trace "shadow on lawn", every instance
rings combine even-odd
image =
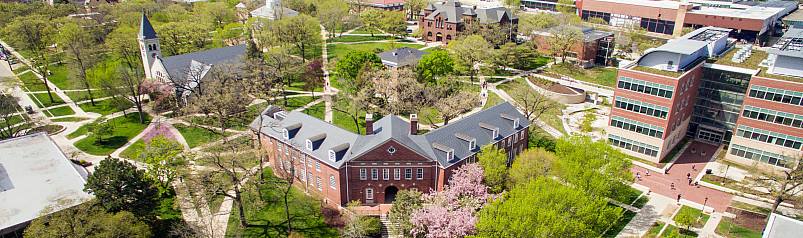
[[[121,147],[126,143],[128,142],[128,138],[124,136],[112,136],[114,137],[105,138],[101,141],[96,141],[93,145],[97,146],[98,148],[105,149],[117,149]]]

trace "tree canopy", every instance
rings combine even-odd
[[[144,170],[139,170],[133,165],[123,160],[109,157],[100,162],[93,173],[88,176],[84,190],[89,193],[95,196],[106,209],[110,212],[129,211],[140,216],[146,215],[155,209],[157,202],[158,191],[151,179],[146,176]]]

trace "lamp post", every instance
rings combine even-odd
[[[707,203],[708,197],[705,197],[704,205],[702,211],[701,209],[700,218],[702,217],[702,216]]]
[[[727,173],[729,169],[730,165],[727,165],[725,173],[722,180],[722,184],[723,186],[727,178]]]

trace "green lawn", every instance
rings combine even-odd
[[[352,42],[369,41],[388,40],[392,39],[392,36],[386,35],[377,36],[371,37],[372,36],[352,35],[342,35],[344,36],[327,39],[327,42]]]
[[[612,68],[595,67],[588,69],[584,69],[568,64],[556,64],[546,69],[546,71],[563,75],[579,80],[602,85],[612,87],[616,85],[618,69]]]
[[[178,130],[185,139],[190,148],[194,148],[201,145],[214,141],[218,140],[223,138],[221,136],[214,133],[205,129],[185,125],[181,124],[174,124],[173,126]]]
[[[644,238],[656,238],[663,227],[664,227],[665,223],[658,221],[654,223],[653,224],[648,231],[643,237]]]
[[[383,34],[375,28],[373,27],[361,27],[349,33],[352,34],[371,34],[371,32],[369,30],[373,29],[373,34]]]
[[[47,91],[47,87],[46,89],[44,82],[38,78],[31,72],[28,72],[17,76],[21,81],[22,82],[24,87],[29,91]]]
[[[678,237],[698,237],[698,234],[692,231],[681,229],[681,231],[679,231],[678,227],[672,225],[668,225],[664,231],[665,232],[661,233],[661,237],[671,238]],[[677,236],[671,236],[671,234],[677,234]]]
[[[12,70],[12,71],[15,75],[30,69],[26,66],[19,66],[21,67],[17,67],[17,68]]]
[[[359,130],[358,132],[354,122],[354,121],[351,117],[344,113],[334,110],[333,113],[333,124],[334,124],[350,131],[354,132],[358,134],[365,134],[365,117],[364,119],[366,113],[361,111],[357,114],[358,116]],[[378,118],[374,118],[374,121],[380,120]]]
[[[53,117],[63,116],[70,115],[74,115],[76,112],[68,106],[62,106],[60,107],[52,108],[48,110]]]
[[[127,149],[120,153],[120,157],[129,159],[136,160],[138,154],[140,150],[144,149],[146,146],[144,142],[144,140],[140,139],[139,140],[128,147]],[[139,161],[142,162],[144,161]]]
[[[253,147],[252,136],[240,136],[229,141],[226,143],[232,145],[239,150],[246,151]],[[201,151],[208,152],[224,151],[232,147],[225,144],[215,144],[208,147],[202,149]]]
[[[331,62],[334,59],[338,59],[343,56],[349,52],[356,50],[371,52],[376,52],[376,49],[380,49],[381,51],[385,51],[397,48],[405,47],[405,46],[417,49],[424,47],[424,45],[415,44],[397,43],[393,43],[391,47],[391,43],[373,42],[369,43],[343,44],[328,44],[328,58]]]
[[[51,121],[56,122],[78,122],[88,120],[91,118],[77,117],[63,117],[65,118],[51,119]]]
[[[117,117],[108,121],[114,126],[112,135],[103,139],[103,143],[97,144],[95,138],[87,137],[78,141],[74,144],[77,148],[89,154],[96,155],[106,155],[110,154],[122,146],[145,129],[150,122],[151,118],[148,114],[145,118],[146,120],[145,124],[139,124],[139,113],[132,113],[125,117]],[[83,126],[75,132],[83,131],[85,134],[87,129]]]
[[[506,101],[504,100],[495,93],[488,91],[488,98],[484,107],[482,108],[485,109],[486,109],[502,103]]]
[[[638,208],[643,208],[649,200],[650,200],[648,196],[642,196],[631,205]]]
[[[65,92],[65,93],[69,98],[75,102],[86,101],[84,100],[89,100],[89,93],[85,90],[83,91],[73,91]],[[92,95],[96,102],[98,102],[97,98],[102,98],[107,96],[103,90],[93,89],[92,91]]]
[[[308,93],[310,92],[303,88],[307,83],[305,82],[298,81],[296,82],[291,82],[290,86],[286,87],[286,90],[290,90],[305,91],[305,94],[310,94]],[[316,87],[313,91],[316,92],[323,92],[323,84],[325,83],[322,83]],[[291,95],[289,91],[287,94],[287,95]]]
[[[636,200],[642,193],[640,190],[635,189],[631,187],[627,187],[629,188],[623,192],[625,196],[624,199],[626,200],[616,200],[621,203],[630,205],[634,203]]]
[[[606,238],[616,237],[621,231],[632,219],[637,213],[633,212],[629,210],[625,210],[625,211],[617,220],[601,237]]]
[[[80,89],[83,87],[75,85],[69,81],[68,76],[70,73],[69,67],[65,64],[59,64],[55,65],[51,65],[46,68],[51,72],[52,75],[47,76],[48,81],[52,83],[60,89],[62,90],[75,89]]]
[[[104,99],[106,100],[96,101],[95,100],[96,106],[92,107],[90,102],[78,104],[79,107],[86,112],[92,112],[97,113],[103,115],[108,115],[113,113],[118,112],[123,110],[123,108],[127,109],[133,106],[133,104],[127,100],[123,101],[119,101],[114,99]]]
[[[699,216],[699,214],[702,214],[702,218],[696,223],[695,222],[694,227],[698,228],[702,228],[710,217],[709,215],[701,212],[701,210],[689,207],[690,206],[682,206],[678,213],[679,214],[688,210],[693,214],[695,214],[695,216]]]
[[[51,93],[51,94],[53,98],[53,102],[51,102],[50,97],[47,93],[34,93],[32,94],[39,102],[36,103],[39,105],[38,103],[41,103],[41,107],[48,107],[52,106],[61,105],[65,103],[56,93]]]
[[[428,48],[422,51],[430,53],[437,51],[443,51],[448,50],[445,47],[441,46],[436,46],[438,47],[434,47]]]
[[[273,104],[276,106],[280,106],[286,110],[291,111],[303,106],[321,97],[316,96],[315,98],[310,96],[305,96],[301,97],[291,97],[287,98],[288,105],[285,109],[284,104],[284,98],[280,98]],[[262,103],[256,104],[248,107],[249,110],[255,111],[259,111],[263,110],[268,106],[269,102],[264,102]]]
[[[716,229],[716,233],[723,236],[731,238],[761,238],[762,234],[759,232],[753,231],[737,225],[732,222],[731,218],[723,218],[720,222]]]
[[[322,43],[320,44],[316,44],[309,46],[305,49],[305,55],[304,57],[308,60],[320,58],[322,58],[323,45]],[[289,46],[289,53],[296,56],[301,56],[300,50],[296,47],[292,46]],[[323,42],[322,39],[321,42]]]
[[[518,62],[514,65],[509,65],[508,67],[514,68],[522,70],[531,70],[545,65],[549,63],[553,59],[550,57],[545,57],[534,55],[532,56],[534,57],[529,57],[522,60],[522,62]]]
[[[278,180],[270,169],[266,168],[263,175],[269,183],[254,185],[253,181],[242,194],[244,203],[243,204],[246,220],[249,225],[243,228],[239,228],[240,220],[236,204],[233,208],[226,231],[226,237],[288,237],[286,214],[288,210],[292,218],[291,224],[295,232],[300,233],[301,237],[341,237],[337,229],[329,227],[322,216],[319,207],[324,206],[322,202],[313,197],[305,195],[302,191],[293,186],[289,199],[289,209],[285,209],[284,204],[280,199],[282,194],[277,184],[270,182]],[[258,185],[259,192],[252,188]]]
[[[324,120],[325,109],[325,105],[324,101],[314,105],[302,111],[305,113],[311,116],[317,117],[318,118],[322,120]]]

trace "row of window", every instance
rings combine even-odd
[[[763,142],[796,149],[800,149],[803,144],[803,138],[792,136],[751,127],[739,125],[735,135]]]
[[[658,138],[663,138],[664,131],[663,127],[656,126],[617,116],[612,116],[610,125],[616,127],[632,131],[646,135]]]
[[[406,180],[412,180],[413,176],[413,169],[407,168],[409,169],[404,169],[404,175]],[[360,180],[368,180],[368,169],[360,169],[359,172],[360,176]],[[371,180],[379,180],[379,169],[371,169]],[[382,169],[382,180],[390,180],[390,169]],[[424,179],[424,169],[420,168],[416,170],[416,179],[420,180]],[[401,169],[395,169],[393,174],[394,180],[401,180]]]
[[[629,99],[622,97],[616,96],[615,107],[647,115],[661,118],[666,119],[669,109],[668,107],[661,106],[636,100]]]
[[[751,85],[749,94],[747,95],[750,97],[762,99],[795,105],[803,105],[803,93],[788,90],[778,89],[755,85]]]
[[[625,138],[620,137],[609,133],[609,143],[614,146],[622,148],[653,157],[657,157],[657,152],[659,151],[659,147],[654,146],[640,142],[635,141]]]
[[[300,180],[304,181],[308,181],[310,186],[315,186],[318,190],[322,190],[322,181],[321,177],[317,176],[314,176],[312,172],[308,172],[303,168],[305,167],[299,167],[295,172],[295,176],[299,178]],[[329,184],[331,189],[336,189],[337,185],[336,184],[336,180],[334,175],[330,173],[329,178]]]
[[[803,116],[790,113],[780,112],[778,111],[751,106],[745,106],[743,111],[742,116],[754,119],[782,125],[790,126],[798,128],[803,128]]]
[[[767,152],[743,146],[735,144],[732,144],[730,153],[736,156],[749,159],[760,162],[781,167],[787,168],[791,168],[793,161],[785,156]]]
[[[620,76],[619,79],[618,88],[649,94],[666,98],[672,98],[674,87],[636,79]]]

